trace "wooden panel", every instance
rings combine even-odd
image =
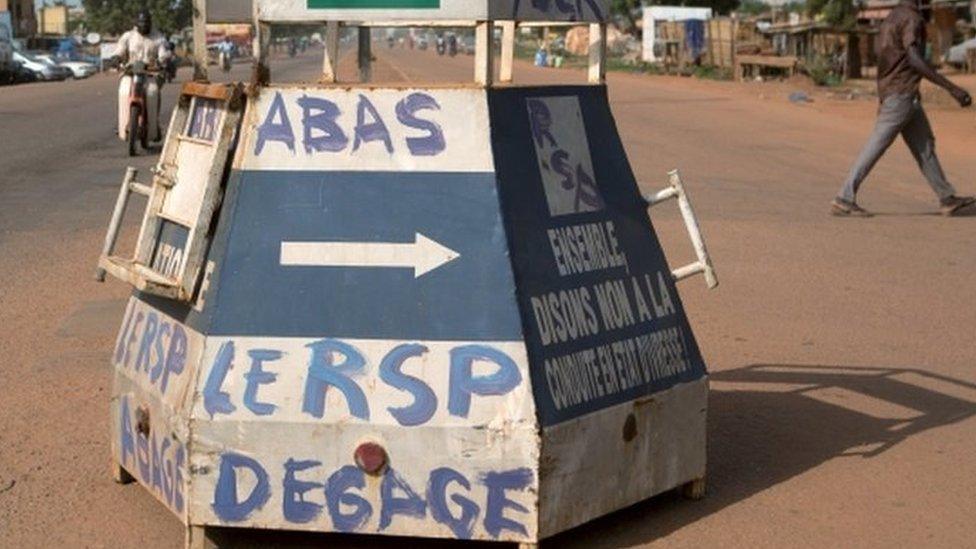
[[[250,23],[253,19],[253,5],[252,0],[208,0],[206,5],[207,23]]]
[[[199,82],[188,82],[183,85],[181,94],[201,97],[223,101],[229,100],[235,92],[235,86],[223,84],[210,84]]]
[[[753,55],[740,55],[737,60],[739,64],[748,65],[754,65],[775,67],[788,68],[793,68],[797,63],[797,58],[790,56],[775,56]]]

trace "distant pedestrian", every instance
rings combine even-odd
[[[926,0],[904,0],[891,11],[881,25],[878,37],[878,90],[880,105],[877,121],[873,132],[853,167],[839,194],[830,205],[833,215],[867,217],[872,215],[856,204],[856,194],[860,186],[876,163],[900,133],[911,151],[929,184],[940,200],[940,210],[945,215],[953,215],[976,202],[976,198],[956,196],[954,188],[947,180],[935,152],[935,139],[927,117],[922,107],[919,94],[920,80],[924,78],[947,90],[963,108],[973,103],[970,94],[941,75],[928,65],[924,57],[926,44],[925,33],[926,20],[931,18],[931,10]]]

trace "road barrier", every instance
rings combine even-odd
[[[699,256],[698,264],[671,273],[613,123],[605,85],[526,87],[391,87],[252,85],[241,116],[236,88],[188,87],[171,124],[167,145],[150,186],[127,173],[99,267],[135,285],[114,351],[112,429],[115,478],[138,481],[187,524],[187,546],[203,546],[210,526],[342,532],[506,541],[532,546],[542,539],[678,486],[702,496],[705,470],[706,370],[676,288],[676,279],[697,271],[716,281],[680,179],[651,201],[678,197]],[[139,249],[132,260],[113,255],[118,226],[129,190],[152,189]],[[259,2],[258,17],[270,8],[279,20],[329,15],[352,1]],[[468,15],[491,28],[491,3],[424,0],[407,17],[435,17],[441,7],[454,25],[461,6],[478,5],[487,12]],[[605,5],[593,0],[572,16],[602,27]],[[538,2],[507,6],[530,21]],[[556,17],[558,2],[533,18]],[[602,81],[601,54],[592,73]],[[377,9],[376,21],[391,16]]]

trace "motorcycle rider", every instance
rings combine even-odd
[[[121,36],[118,42],[116,56],[124,66],[139,61],[151,69],[158,69],[162,67],[168,53],[163,36],[152,31],[152,21],[150,13],[145,9],[138,13],[135,27]],[[145,91],[147,108],[148,134],[154,142],[162,139],[159,117],[161,96],[160,91],[162,85],[161,72],[154,78],[149,78]],[[119,114],[119,136],[124,139],[126,134],[129,111],[128,99],[133,77],[126,75],[121,78],[118,92]]]

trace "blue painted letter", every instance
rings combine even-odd
[[[336,387],[343,393],[351,414],[356,417],[365,420],[369,420],[369,410],[367,400],[362,390],[348,375],[362,373],[366,363],[361,353],[350,345],[334,339],[326,339],[306,345],[312,350],[302,408],[303,412],[321,419],[324,415],[326,391],[330,385]],[[333,362],[333,353],[343,355],[343,361],[338,364]]]
[[[124,363],[120,364],[125,356],[126,346],[126,342],[129,334],[130,326],[133,320],[135,307],[134,304],[127,308],[125,319],[123,323],[123,327],[120,333],[114,355],[114,365],[119,365],[124,366]]]
[[[252,361],[251,369],[244,375],[247,382],[244,394],[243,401],[246,407],[257,415],[271,415],[277,407],[273,404],[257,402],[257,391],[260,385],[275,382],[277,374],[264,371],[262,367],[264,362],[277,360],[282,357],[282,352],[274,350],[257,349],[247,352]]]
[[[235,351],[233,341],[228,340],[221,345],[203,390],[204,407],[212,419],[216,413],[230,414],[237,408],[230,402],[229,394],[221,391],[221,387],[230,369],[232,369]]]
[[[283,515],[286,520],[295,523],[307,523],[315,519],[322,510],[322,505],[304,500],[304,494],[312,489],[324,487],[319,483],[297,480],[294,473],[322,465],[320,461],[297,461],[290,459],[284,464],[285,472],[283,483]]]
[[[157,335],[155,339],[154,352],[156,359],[150,371],[150,382],[154,384],[158,381],[164,370],[166,356],[163,347],[168,336],[172,328],[171,324],[167,322],[162,322],[157,331]]]
[[[233,453],[226,453],[221,456],[220,467],[212,507],[217,516],[222,520],[228,522],[237,522],[245,520],[253,511],[262,507],[270,497],[270,490],[267,473],[257,461],[249,457]],[[241,501],[237,492],[238,483],[237,478],[239,468],[248,468],[256,478],[254,487],[246,499]]]
[[[319,151],[337,152],[343,150],[348,144],[348,138],[340,127],[335,121],[341,113],[336,103],[324,99],[303,96],[296,101],[303,110],[303,144],[306,152],[310,154]],[[320,135],[312,135],[316,130]]]
[[[170,375],[178,375],[182,373],[185,367],[187,356],[187,336],[183,327],[178,324],[173,324],[172,333],[166,356],[165,365],[160,383],[160,389],[161,393],[165,394]]]
[[[133,434],[128,398],[124,396],[121,398],[120,411],[120,449],[121,453],[120,460],[120,464],[125,465],[129,464],[129,458],[135,454],[135,450]]]
[[[440,110],[440,106],[432,96],[422,93],[416,92],[411,94],[399,102],[396,107],[397,118],[404,126],[428,132],[426,137],[407,137],[406,142],[411,154],[415,156],[434,156],[444,151],[446,147],[444,134],[440,126],[433,121],[416,118],[415,113],[424,109]]]
[[[341,532],[352,532],[360,528],[369,518],[372,514],[372,508],[368,501],[358,495],[349,492],[350,487],[362,489],[365,485],[364,473],[355,466],[348,465],[341,468],[330,476],[327,482],[325,490],[327,504],[334,528]],[[342,506],[353,507],[356,509],[348,513],[343,513]]]
[[[400,514],[416,518],[424,518],[426,511],[426,502],[392,469],[388,467],[381,483],[381,508],[379,528],[381,531],[386,529],[391,523],[394,515]],[[398,497],[394,496],[394,490],[402,491],[406,497]]]
[[[183,488],[183,477],[182,472],[185,461],[185,451],[184,447],[181,443],[177,448],[176,455],[175,471],[174,490],[174,507],[177,512],[182,512],[184,507]]]
[[[451,495],[451,499],[461,510],[460,517],[453,517],[446,501],[448,483],[456,482],[470,492],[470,483],[461,473],[446,467],[433,470],[430,475],[427,491],[427,496],[432,518],[436,521],[449,527],[455,536],[460,539],[471,539],[474,523],[480,511],[479,507],[474,501],[458,494]]]
[[[144,313],[140,311],[136,315],[135,321],[130,330],[128,339],[126,344],[122,362],[123,367],[127,367],[131,356],[131,347],[137,338],[137,332],[141,322],[144,317]]]
[[[366,143],[379,140],[384,142],[387,152],[393,154],[393,144],[388,129],[377,111],[373,105],[365,95],[360,94],[357,112],[357,124],[355,128],[355,138],[353,147],[353,151],[357,151],[362,143]],[[367,122],[366,118],[367,111],[373,122]]]
[[[150,352],[153,341],[154,341],[158,325],[158,315],[154,312],[149,312],[146,323],[140,343],[139,349],[135,363],[135,370],[138,372],[144,371],[149,373]]]
[[[255,155],[260,155],[267,141],[276,141],[284,143],[290,151],[295,152],[295,138],[284,101],[280,92],[276,92],[264,122],[257,128],[257,136],[255,148]],[[275,122],[276,117],[281,121]]]
[[[481,345],[467,345],[451,349],[448,410],[451,415],[466,418],[469,412],[472,394],[485,396],[506,394],[521,383],[521,375],[515,361],[497,349]],[[473,363],[480,360],[493,362],[499,367],[495,373],[484,376],[473,376]]]
[[[414,397],[414,401],[411,405],[399,408],[388,407],[389,412],[402,426],[415,426],[428,422],[436,411],[437,403],[437,397],[433,390],[420,379],[400,372],[403,364],[408,358],[425,354],[429,350],[421,344],[402,344],[390,351],[383,359],[379,368],[379,378],[392,387],[408,392]]]
[[[509,508],[524,513],[528,513],[528,509],[506,497],[506,490],[523,490],[530,486],[533,480],[533,475],[531,470],[526,467],[507,471],[486,473],[482,480],[488,490],[485,515],[483,523],[486,531],[497,539],[503,530],[509,530],[525,536],[527,532],[524,525],[504,516],[505,510]]]

